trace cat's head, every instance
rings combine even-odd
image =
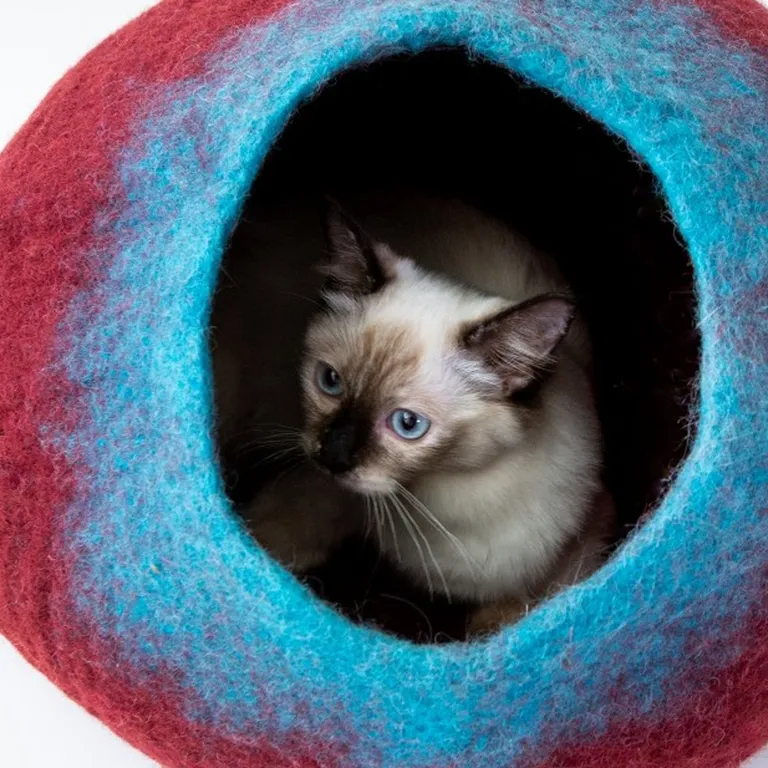
[[[309,455],[347,487],[363,493],[387,493],[423,474],[477,468],[488,465],[504,451],[523,445],[540,383],[555,369],[555,349],[566,334],[575,310],[569,298],[547,294],[513,306],[504,299],[489,296],[420,269],[413,261],[395,254],[387,245],[375,242],[338,206],[330,202],[327,215],[328,263],[323,267],[327,280],[323,296],[327,311],[315,317],[307,332],[302,371],[303,402],[305,417],[303,444]]]

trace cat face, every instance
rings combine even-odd
[[[327,311],[315,318],[308,329],[301,373],[305,419],[303,442],[307,454],[348,488],[367,494],[387,493],[423,474],[474,469],[487,465],[504,452],[524,443],[527,422],[532,416],[532,393],[554,364],[553,351],[567,331],[574,310],[567,298],[546,296],[515,306],[500,298],[486,296],[419,269],[411,260],[395,255],[387,246],[375,243],[334,204],[327,218],[330,261],[324,270],[328,278],[324,295]]]

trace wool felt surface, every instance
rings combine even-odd
[[[103,43],[61,81],[0,157],[0,620],[0,629],[33,664],[111,728],[164,765],[185,768],[256,766],[559,766],[735,766],[768,740],[768,413],[764,395],[768,371],[768,22],[762,7],[743,1],[572,0],[358,1],[167,0]],[[689,456],[651,518],[595,577],[548,602],[518,625],[482,642],[423,648],[347,622],[277,566],[243,531],[226,498],[216,460],[207,323],[220,258],[251,183],[275,138],[301,103],[338,72],[387,54],[458,45],[560,95],[625,139],[656,175],[695,267],[702,347],[696,439]]]

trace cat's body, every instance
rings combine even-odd
[[[313,357],[327,355],[328,344],[342,346],[354,360],[355,387],[366,389],[369,400],[376,389],[398,393],[390,403],[428,411],[433,423],[450,422],[454,433],[416,468],[399,466],[394,458],[374,459],[400,480],[418,502],[399,492],[389,518],[377,527],[382,547],[392,560],[423,585],[480,603],[511,598],[526,604],[558,583],[570,583],[594,570],[605,542],[607,512],[600,479],[601,443],[589,373],[591,354],[587,333],[577,317],[557,345],[557,360],[528,401],[515,403],[493,391],[476,397],[483,384],[465,382],[484,373],[483,366],[456,351],[462,329],[509,307],[546,294],[568,294],[568,287],[552,262],[505,226],[459,203],[392,197],[382,202],[349,205],[372,242],[389,245],[390,253],[413,257],[418,267],[396,258],[395,274],[383,290],[355,298],[356,309],[345,307],[345,296],[339,302],[341,320],[321,318],[310,328],[307,347]],[[389,363],[374,362],[385,348]],[[305,394],[311,412],[317,394]],[[363,359],[374,361],[367,377]],[[395,512],[395,506],[406,507],[407,516]],[[438,520],[428,521],[426,509]]]
[[[574,318],[568,288],[552,262],[503,225],[463,205],[398,194],[349,201],[349,209],[362,224],[359,229],[338,213],[329,228],[329,245],[317,244],[314,254],[330,248],[329,282],[325,296],[329,310],[310,321],[303,366],[304,449],[334,474],[334,489],[352,489],[358,502],[366,497],[379,545],[393,562],[423,586],[476,602],[526,604],[557,586],[587,575],[599,564],[610,512],[601,511],[600,436],[589,378],[590,354],[588,336],[579,318]],[[401,440],[392,430],[392,415],[399,410],[413,415],[428,414],[429,431],[417,440]],[[342,517],[313,517],[314,525],[332,524],[339,539],[363,522],[364,514],[353,506]],[[290,527],[305,525],[307,510],[284,506],[282,547],[291,540]],[[330,396],[317,383],[329,366],[343,388]],[[274,504],[266,515],[258,511],[266,496],[252,504],[252,518],[268,518],[274,534]],[[540,329],[552,342],[528,345]],[[498,346],[500,326],[511,344]],[[318,551],[298,561],[318,561]],[[330,549],[334,535],[323,541]],[[284,563],[292,558],[278,551]]]

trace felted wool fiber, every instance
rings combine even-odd
[[[304,0],[167,0],[102,44],[59,83],[0,158],[0,631],[35,665],[119,734],[166,766],[189,768],[310,766],[598,768],[733,767],[768,740],[768,100],[768,18],[762,7],[745,0]],[[220,258],[247,191],[272,143],[298,105],[335,74],[388,53],[458,45],[562,96],[621,136],[654,170],[690,252],[696,275],[702,350],[697,438],[689,457],[652,518],[596,577],[546,604],[517,626],[481,643],[422,648],[347,622],[272,562],[244,533],[228,506],[215,459],[206,325]]]

